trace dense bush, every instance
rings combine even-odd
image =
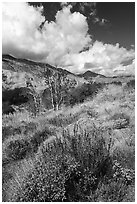
[[[97,190],[96,190],[94,194],[92,194],[89,196],[87,201],[92,202],[123,202],[127,195],[130,188],[130,186],[128,187],[126,183],[125,183],[123,179],[115,180],[116,179],[112,179],[105,181],[101,183]],[[132,197],[129,201],[133,201],[134,199],[134,197]]]
[[[12,105],[16,105],[17,106],[25,103],[28,102],[29,98],[28,100],[27,94],[25,97],[25,93],[23,96],[23,88],[16,88],[12,90],[4,90],[2,93],[2,104],[3,102],[2,106],[3,104],[2,108],[3,114],[7,114],[15,112],[14,107],[13,109]],[[26,92],[28,91],[26,90],[25,90]]]
[[[20,123],[15,126],[17,127],[15,127],[11,125],[7,126],[9,125],[3,124],[2,131],[2,138],[3,142],[4,140],[12,135],[19,135],[23,134],[27,135],[28,134],[32,134],[35,130],[36,132],[36,124],[32,122],[27,123],[23,122]]]
[[[36,152],[41,143],[53,134],[46,126],[44,129],[40,131],[35,131],[37,132],[30,134],[32,135],[27,134],[29,135],[21,134],[23,135],[14,135],[14,137],[11,137],[7,139],[3,142],[3,149],[4,155],[3,160],[3,164],[7,163],[8,161],[19,160],[23,159],[27,155],[30,153],[32,153]]]
[[[26,154],[29,150],[30,149],[30,145],[29,145],[28,141],[21,139],[23,140],[16,140],[10,141],[9,145],[7,147],[7,156],[12,159],[15,160],[24,158]]]
[[[28,153],[31,149],[31,143],[30,145],[29,140],[23,138],[19,137],[21,136],[17,137],[17,134],[15,139],[11,138],[12,139],[7,139],[3,144],[3,153],[4,151],[3,158],[3,165],[10,161],[23,159]]]
[[[117,161],[113,161],[109,153],[108,143],[107,145],[102,135],[102,131],[94,126],[91,132],[83,131],[78,125],[74,125],[73,134],[71,136],[68,130],[64,130],[61,138],[55,138],[49,142],[46,141],[42,143],[36,155],[36,159],[35,164],[33,169],[24,180],[21,185],[20,190],[14,194],[11,201],[24,202],[60,202],[64,201],[71,202],[90,201],[88,202],[99,201],[123,201],[129,187],[134,181],[134,172],[124,169],[120,165]]]
[[[68,131],[63,131],[63,140],[58,138],[52,142],[43,144],[39,151],[35,168],[28,176],[25,181],[22,185],[21,190],[17,195],[15,195],[14,201],[46,202],[51,201],[84,201],[89,194],[97,189],[98,184],[104,176],[108,175],[108,170],[112,169],[112,162],[107,148],[104,140],[101,135],[101,131],[93,127],[93,130],[89,133],[83,131],[76,125],[74,128],[74,135],[70,135]]]
[[[93,97],[96,93],[97,95],[98,90],[103,87],[102,86],[102,85],[98,83],[99,84],[95,83],[92,83],[94,84],[84,84],[81,86],[74,89],[73,90],[69,95],[68,98],[69,98],[69,102],[68,103],[72,106],[76,104],[76,103],[80,103],[84,102],[84,100],[88,97]]]

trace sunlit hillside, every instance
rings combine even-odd
[[[13,113],[3,115],[2,139],[3,155],[3,201],[26,202],[46,202],[51,201],[86,202],[104,202],[108,201],[119,202],[135,201],[134,173],[135,169],[135,89],[133,81],[122,85],[110,84],[98,89],[97,93],[93,95],[89,95],[81,102],[79,101],[74,104],[62,105],[59,110],[55,111],[51,109],[40,112],[35,116],[27,110],[17,111]]]

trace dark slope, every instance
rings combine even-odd
[[[85,77],[83,78],[87,80],[95,77],[101,77],[105,78],[105,76],[100,74],[98,74],[94,72],[92,72],[88,70],[87,72],[86,70],[86,72],[82,74],[78,74],[77,76],[81,77]]]

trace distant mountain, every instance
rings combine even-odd
[[[92,72],[88,70],[87,72],[86,70],[86,72],[82,74],[78,74],[77,76],[82,77],[87,80],[95,77],[99,77],[103,78],[101,77],[105,78],[105,76],[100,74],[98,74],[94,72]]]

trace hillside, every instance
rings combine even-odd
[[[37,62],[26,59],[22,59],[16,58],[11,55],[4,55],[3,53],[2,58],[2,69],[5,70],[9,70],[17,72],[24,72],[34,75],[32,76],[43,77],[43,73],[47,70],[45,69],[49,69],[54,72],[54,71],[57,72],[61,73],[62,75],[66,75],[70,76],[79,82],[84,82],[78,76],[66,70],[59,68],[57,68],[49,64],[45,63]]]
[[[107,77],[95,73],[90,71],[88,71],[83,74],[76,75],[66,70],[60,68],[56,68],[48,64],[33,61],[25,59],[19,59],[14,57],[10,55],[2,55],[2,84],[3,90],[2,88],[3,94],[3,113],[13,112],[17,109],[27,108],[32,109],[34,99],[33,99],[31,94],[35,92],[39,99],[39,104],[41,100],[41,107],[48,109],[52,108],[51,103],[51,96],[48,82],[49,78],[52,78],[52,83],[56,82],[59,75],[61,77],[62,83],[61,87],[63,87],[65,94],[63,95],[64,99],[65,101],[71,91],[78,87],[83,87],[83,84],[87,84],[93,82],[97,84],[97,86],[103,86],[106,84],[110,84],[114,83],[123,85],[122,84],[130,82],[131,80],[134,81],[134,76],[116,77]],[[29,88],[28,86],[29,83]]]
[[[2,174],[3,178],[2,194],[4,202],[107,202],[133,202],[135,199],[135,80],[134,76],[104,77],[91,72],[86,72],[85,75],[76,75],[60,68],[56,68],[50,65],[23,59],[18,59],[8,55],[3,55],[2,86],[2,104],[3,108],[2,129]]]
[[[2,139],[3,159],[3,201],[10,202],[60,202],[71,201],[80,202],[84,201],[89,202],[133,202],[135,199],[135,134],[135,95],[134,86],[132,83],[123,87],[120,85],[111,84],[99,91],[96,96],[87,100],[80,104],[76,104],[72,107],[68,106],[56,111],[50,110],[44,113],[41,112],[37,117],[32,116],[27,110],[7,115],[3,115]]]
[[[2,58],[2,73],[3,101],[3,111],[8,113],[9,112],[13,110],[14,111],[11,107],[11,105],[18,105],[18,103],[11,103],[12,99],[12,98],[16,98],[16,94],[17,96],[19,91],[24,98],[28,97],[28,102],[30,101],[29,92],[35,91],[44,101],[44,103],[46,99],[43,99],[45,90],[47,93],[49,88],[47,82],[47,81],[49,77],[49,72],[51,72],[51,75],[61,75],[64,80],[64,86],[66,82],[68,84],[67,85],[70,90],[84,83],[86,81],[85,80],[67,71],[60,68],[56,68],[48,64],[33,61],[25,59],[18,59],[10,55],[3,55]],[[32,86],[27,86],[28,82]],[[27,98],[26,98],[24,104],[25,106]]]

